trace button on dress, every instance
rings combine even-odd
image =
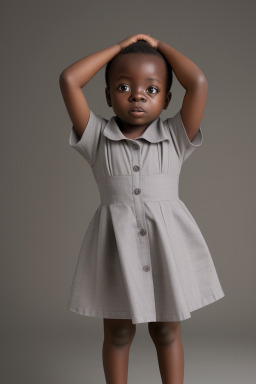
[[[72,126],[68,144],[78,151],[90,165],[100,194],[100,203],[89,223],[82,242],[71,286],[67,309],[82,315],[101,318],[131,319],[133,324],[157,321],[181,321],[191,317],[191,312],[216,301],[225,296],[206,242],[195,220],[184,203],[179,197],[179,177],[182,165],[195,149],[201,146],[203,141],[202,126],[192,141],[189,140],[179,110],[174,116],[163,121],[160,116],[151,123],[140,137],[133,139],[124,136],[118,125],[116,115],[107,120],[91,111],[86,129],[80,139]]]

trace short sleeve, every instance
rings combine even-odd
[[[73,124],[72,126],[70,135],[69,140],[69,145],[78,151],[87,161],[93,167],[99,147],[101,136],[102,131],[107,121],[103,118],[95,114],[90,109],[90,114],[88,123],[85,129],[81,138],[80,139],[75,130]]]
[[[192,141],[189,140],[188,136],[181,117],[180,109],[174,116],[165,120],[165,122],[167,129],[171,135],[173,143],[175,147],[178,156],[181,162],[185,161],[195,149],[201,146],[203,142],[202,126],[201,125],[196,135]]]

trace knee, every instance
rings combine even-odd
[[[154,322],[148,323],[148,327],[149,333],[151,337],[155,344],[159,344],[167,346],[172,344],[174,342],[179,338],[180,338],[180,323],[179,321],[177,322],[170,322],[166,323],[158,322]]]
[[[118,346],[116,347],[121,347],[131,343],[133,338],[135,334],[135,330],[133,328],[123,326],[125,327],[120,327],[113,329],[112,334],[112,341],[113,345]]]
[[[131,343],[135,335],[136,331],[136,325],[132,324],[134,325],[125,325],[113,326],[105,331],[105,338],[107,338],[111,343],[113,345],[117,347],[122,347]]]

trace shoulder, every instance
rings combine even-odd
[[[196,135],[192,141],[188,137],[184,124],[181,117],[181,110],[178,110],[173,116],[164,120],[163,123],[164,128],[167,134],[171,139],[175,147],[177,153],[179,157],[182,162],[186,160],[193,151],[201,146],[203,142],[202,126],[201,125]]]
[[[90,109],[90,115],[86,129],[89,127],[99,126],[101,129],[102,131],[104,128],[107,124],[109,120],[105,118],[98,114],[94,113],[92,109]]]
[[[176,125],[180,126],[182,125],[182,121],[181,117],[180,110],[179,110],[172,116],[161,120],[166,130],[171,130],[169,129]]]
[[[103,131],[108,122],[108,120],[104,118],[100,115],[95,113],[90,109],[90,114],[88,122],[86,127],[81,137],[79,138],[74,129],[72,125],[69,140],[69,145],[81,153],[84,158],[88,161],[92,167],[95,162],[102,136]]]

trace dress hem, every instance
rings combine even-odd
[[[84,316],[94,317],[101,318],[124,319],[128,319],[132,320],[133,324],[160,321],[182,321],[191,318],[190,312],[192,312],[203,307],[212,303],[224,297],[225,295],[222,289],[219,293],[215,293],[205,298],[202,298],[198,303],[189,305],[189,314],[182,313],[178,314],[169,314],[158,313],[157,315],[154,313],[148,313],[148,316],[136,317],[132,318],[130,311],[106,311],[91,309],[87,308],[85,309],[81,307],[70,304],[67,306],[67,310],[78,314]]]

